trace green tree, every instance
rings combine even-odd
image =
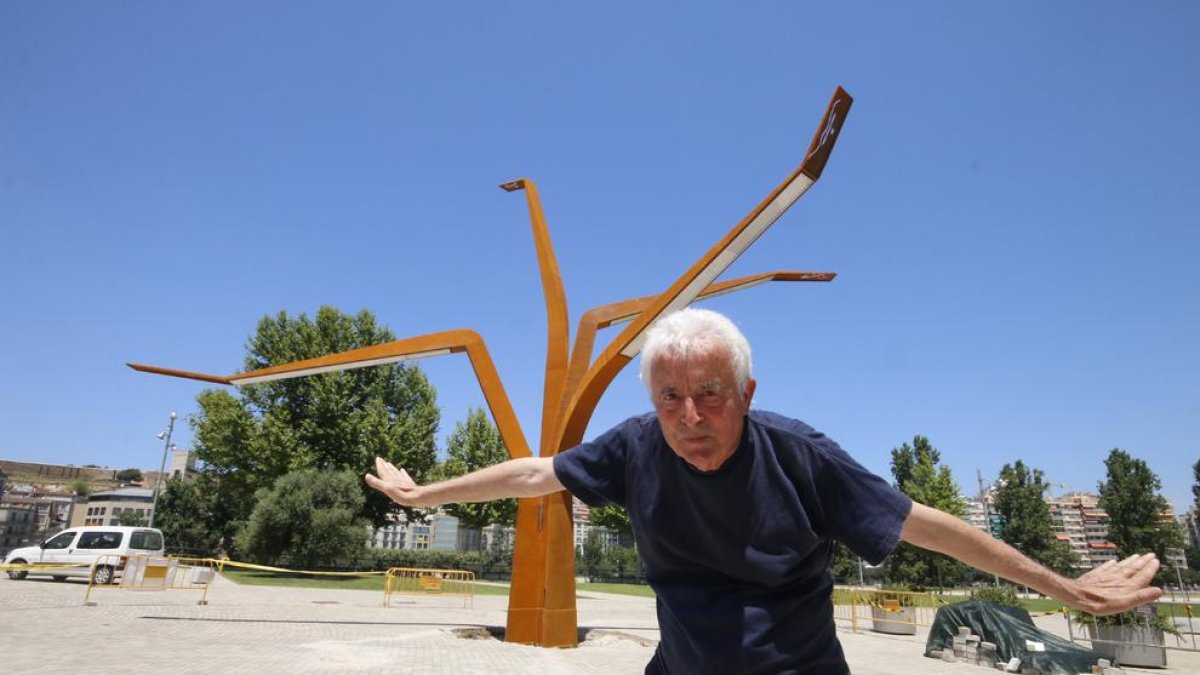
[[[219,512],[217,478],[212,475],[203,474],[190,481],[176,476],[169,479],[158,501],[158,508],[155,518],[155,526],[162,531],[167,548],[174,551],[185,551],[198,554],[206,554],[216,551],[221,545],[221,534],[214,515]]]
[[[81,479],[77,479],[67,485],[67,489],[79,497],[87,497],[91,492],[91,487],[87,482]]]
[[[924,436],[916,435],[911,446],[906,443],[892,450],[892,462],[891,469],[897,488],[917,502],[961,518],[965,512],[965,507],[959,496],[959,490],[948,467],[940,465],[940,453]],[[966,575],[967,568],[951,558],[901,542],[894,553],[888,558],[885,574],[889,582],[907,585],[917,589],[952,585]]]
[[[286,474],[278,479],[272,488],[259,490],[256,504],[248,522],[237,537],[238,549],[253,561],[305,567],[327,565],[337,561],[357,558],[365,552],[369,521],[361,515],[364,500],[358,472],[303,469]]]
[[[194,430],[194,448],[207,473],[220,478],[215,484],[219,492],[214,518],[227,542],[239,530],[253,508],[257,491],[270,486],[281,476],[299,469],[348,470],[360,476],[378,455],[404,468],[420,482],[435,464],[438,417],[434,390],[418,368],[394,364],[268,382],[244,387],[240,398],[224,390],[206,390],[198,396],[200,411],[189,420]],[[255,333],[247,342],[246,371],[390,341],[395,337],[365,309],[352,317],[329,307],[321,307],[313,321],[303,313],[293,319],[285,312],[260,320]],[[361,514],[379,526],[395,507],[386,497],[363,486],[358,487],[365,499]]]
[[[143,475],[140,469],[134,468],[127,468],[116,473],[115,477],[118,481],[125,482],[141,482],[143,479]]]
[[[1005,464],[1000,471],[1000,487],[996,492],[995,505],[1005,524],[1001,532],[1001,539],[1043,565],[1061,574],[1070,574],[1078,560],[1067,543],[1056,540],[1049,508],[1044,498],[1048,485],[1041,470],[1026,467],[1020,459],[1012,465]]]
[[[447,440],[447,460],[437,467],[438,477],[443,479],[465,474],[509,459],[508,451],[497,429],[482,409],[470,409],[465,422],[459,422]],[[450,504],[445,507],[446,512],[460,520],[463,527],[479,529],[492,524],[513,525],[517,510],[517,499],[504,499],[487,502]]]
[[[847,547],[839,541],[835,541],[833,554],[830,565],[830,573],[837,583],[857,585],[860,580],[861,563],[860,558]]]
[[[586,574],[589,578],[597,576],[604,558],[604,547],[601,533],[594,528],[589,530],[584,542],[581,547],[580,556],[580,562]]]
[[[117,524],[121,526],[139,527],[147,525],[147,519],[144,515],[131,510],[124,510],[118,517]]]
[[[1133,457],[1119,448],[1114,448],[1105,460],[1107,480],[1099,485],[1100,497],[1099,506],[1107,512],[1109,519],[1109,538],[1117,547],[1120,555],[1125,556],[1137,553],[1153,552],[1162,560],[1166,560],[1166,549],[1183,547],[1182,536],[1176,523],[1163,521],[1160,516],[1168,506],[1166,499],[1159,494],[1161,482],[1144,461]]]
[[[626,510],[619,505],[610,503],[600,507],[589,509],[589,521],[593,524],[604,527],[613,532],[628,535],[632,535],[632,527]]]
[[[1191,489],[1194,497],[1194,504],[1200,509],[1200,460],[1198,460],[1193,466],[1193,471],[1194,483]]]
[[[639,559],[635,548],[629,547],[613,547],[609,552],[609,556],[613,567],[616,572],[618,577],[624,578],[636,574],[639,568]]]

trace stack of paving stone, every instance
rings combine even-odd
[[[935,650],[929,653],[931,657],[938,658],[951,663],[965,663],[987,668],[1026,675],[1042,675],[1042,671],[1035,667],[1022,667],[1020,658],[1015,657],[1007,662],[999,660],[996,644],[982,640],[980,636],[973,634],[969,627],[958,627],[959,634],[953,637],[953,645],[951,650]],[[1101,659],[1091,668],[1091,675],[1125,675],[1125,670],[1113,666],[1109,660]]]
[[[959,627],[957,635],[953,637],[952,650],[933,651],[929,655],[950,662],[961,662],[993,669],[998,668],[1004,670],[1006,664],[998,663],[997,648],[994,643],[982,641],[981,637],[972,633],[969,627]]]
[[[1111,662],[1107,659],[1099,659],[1096,665],[1093,666],[1091,671],[1092,675],[1124,675],[1125,671],[1120,668],[1112,666]]]

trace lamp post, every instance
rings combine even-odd
[[[165,462],[168,451],[171,447],[171,437],[175,420],[177,416],[176,412],[172,411],[169,416],[169,421],[167,430],[157,434],[157,438],[164,440],[164,444],[160,469],[156,478],[155,486],[153,494],[152,507],[149,519],[148,527],[153,527],[157,511],[157,502],[160,492],[160,487],[165,469]]]

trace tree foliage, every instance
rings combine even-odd
[[[1056,539],[1049,507],[1044,498],[1048,485],[1041,470],[1026,467],[1020,459],[1013,464],[1005,464],[1000,471],[1000,488],[996,491],[995,506],[1005,523],[1001,533],[1001,539],[1043,565],[1061,574],[1069,574],[1078,559],[1071,550],[1069,544]]]
[[[215,521],[220,509],[217,503],[219,496],[215,477],[203,474],[193,480],[174,476],[168,480],[159,500],[154,525],[162,531],[166,547],[172,551],[182,551],[206,555],[215,551],[221,546],[221,529]]]
[[[420,482],[435,464],[438,417],[434,390],[418,368],[394,364],[269,382],[243,387],[240,398],[224,390],[207,390],[198,395],[199,413],[191,418],[196,454],[209,473],[218,477],[220,510],[213,515],[228,540],[249,516],[257,492],[289,472],[303,469],[348,470],[361,475],[378,455],[404,468]],[[305,313],[293,318],[285,312],[260,320],[255,333],[247,342],[246,371],[390,341],[395,337],[365,309],[352,317],[329,307],[321,307],[313,321]],[[382,495],[360,485],[365,500],[361,514],[381,526],[394,505]]]
[[[138,468],[129,468],[117,472],[115,477],[118,481],[125,482],[139,482],[143,480],[143,473]]]
[[[600,507],[589,509],[589,520],[592,524],[604,527],[619,534],[632,535],[632,526],[626,510],[619,505],[610,503]]]
[[[253,561],[306,567],[319,566],[337,560],[360,557],[366,550],[369,521],[361,515],[364,500],[357,472],[304,469],[286,474],[278,479],[272,488],[259,490],[254,509],[248,521],[237,537],[238,549]]]
[[[1120,555],[1125,556],[1137,553],[1153,552],[1162,560],[1166,560],[1166,549],[1183,547],[1182,536],[1176,523],[1161,520],[1160,516],[1169,505],[1159,492],[1162,483],[1144,461],[1133,457],[1119,448],[1114,448],[1105,460],[1106,481],[1100,484],[1100,507],[1107,512],[1109,519],[1109,538],[1117,547]]]
[[[147,525],[147,519],[145,515],[132,510],[125,510],[117,517],[117,525],[124,526],[139,527]]]
[[[1191,489],[1194,499],[1194,504],[1198,512],[1200,512],[1200,460],[1198,460],[1193,466],[1193,471],[1194,483]]]
[[[829,569],[831,575],[837,583],[857,585],[860,581],[860,574],[862,570],[860,558],[847,547],[839,541],[835,541]]]
[[[580,563],[585,573],[589,578],[597,576],[605,557],[605,551],[601,534],[597,529],[590,529],[581,547],[580,556]]]
[[[497,429],[482,409],[470,409],[465,422],[459,422],[447,440],[447,460],[438,467],[439,478],[443,479],[465,474],[509,459],[508,451]],[[504,499],[487,502],[448,504],[445,511],[459,519],[463,527],[479,529],[491,524],[513,525],[517,510],[517,499]]]
[[[892,450],[892,472],[896,487],[915,501],[961,518],[966,511],[959,497],[959,490],[948,467],[940,465],[940,453],[924,436],[916,435],[911,446],[906,443]],[[951,558],[901,542],[888,560],[885,574],[889,582],[903,584],[917,589],[950,585],[956,582],[966,574],[966,567]]]

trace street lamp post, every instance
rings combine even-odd
[[[160,469],[156,477],[155,488],[153,494],[152,507],[148,526],[153,527],[157,511],[157,502],[160,492],[160,487],[165,469],[165,462],[168,451],[171,447],[171,437],[173,430],[173,426],[177,415],[174,411],[170,413],[167,431],[157,434],[157,438],[164,440],[164,444]]]

